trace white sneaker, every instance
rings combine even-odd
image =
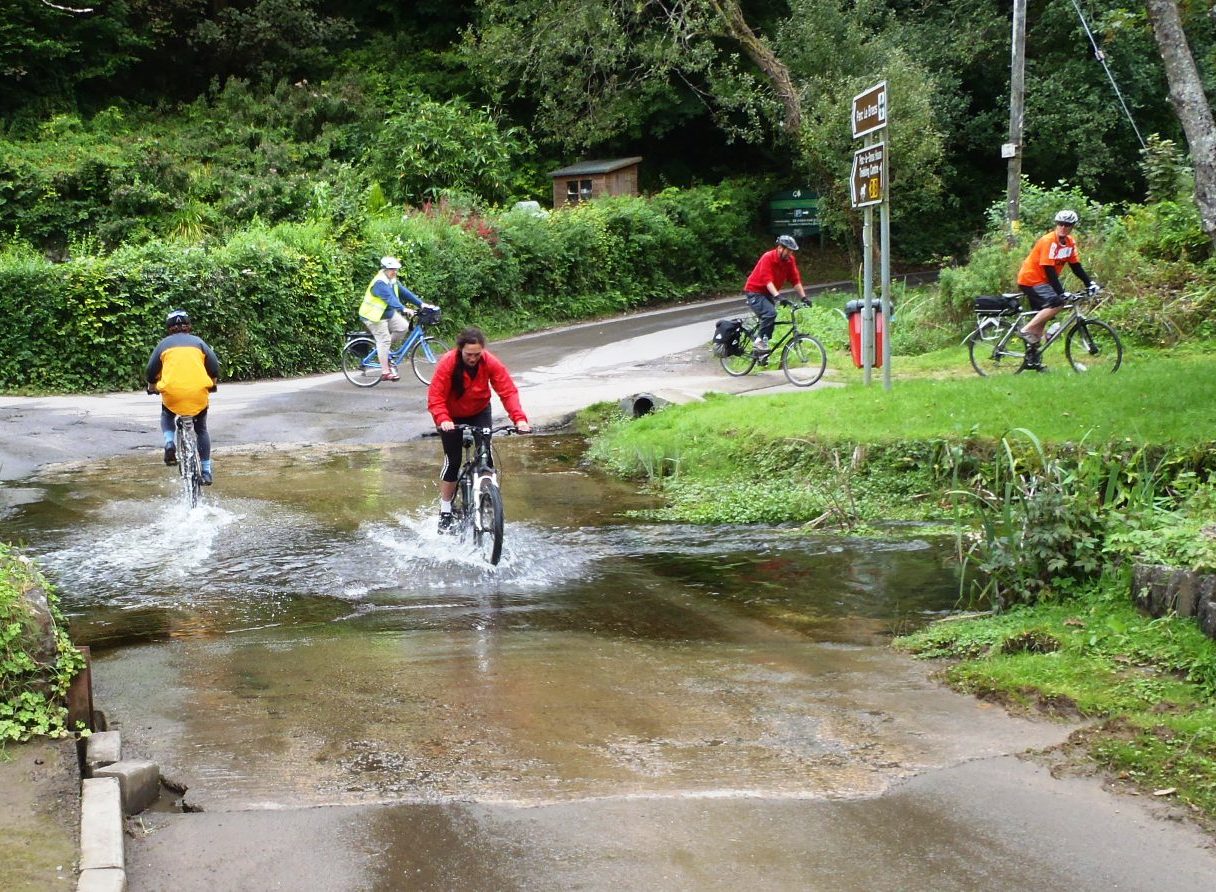
[[[767,351],[769,348],[768,340],[759,338],[753,342],[754,349],[760,351]]]

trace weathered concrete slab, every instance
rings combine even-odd
[[[127,887],[126,874],[125,870],[114,868],[102,868],[85,870],[81,872],[77,886],[77,892],[126,892]]]
[[[109,868],[124,869],[124,841],[120,785],[118,779],[113,777],[85,779],[82,784],[81,822],[80,835],[81,850],[80,867],[82,871]]]
[[[119,731],[106,731],[93,733],[87,740],[86,746],[85,767],[87,776],[94,777],[97,769],[103,768],[121,760],[121,736]]]
[[[120,782],[122,810],[126,815],[135,815],[155,802],[159,795],[160,781],[160,772],[157,763],[145,760],[123,760],[98,769],[94,776],[101,778],[115,778]]]

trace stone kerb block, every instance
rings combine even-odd
[[[121,797],[123,813],[133,815],[143,810],[158,799],[160,788],[160,775],[159,766],[154,762],[143,760],[123,760],[98,769],[94,776],[101,778],[116,778],[121,786]]]
[[[86,775],[92,777],[98,769],[105,767],[121,760],[121,736],[119,731],[94,732],[87,740],[85,761]]]
[[[106,869],[91,869],[82,871],[78,881],[77,892],[126,892],[127,887],[125,871],[120,869],[108,868]]]
[[[116,777],[85,779],[82,783],[80,840],[80,867],[82,871],[113,868],[125,871],[123,825],[121,802],[121,787]]]

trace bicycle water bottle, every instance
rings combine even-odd
[[[1049,339],[1054,337],[1060,331],[1061,327],[1061,323],[1053,323],[1046,331],[1047,336]]]

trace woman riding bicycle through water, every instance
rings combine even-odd
[[[781,235],[776,240],[776,247],[761,255],[745,284],[744,295],[749,307],[758,317],[759,323],[757,336],[754,342],[754,350],[763,351],[768,350],[769,340],[773,333],[777,316],[775,301],[779,297],[781,289],[788,280],[794,285],[800,297],[805,301],[806,295],[794,255],[799,248],[794,238],[788,235]]]
[[[191,332],[191,319],[185,311],[180,309],[169,312],[166,321],[168,335],[159,342],[150,356],[146,371],[149,393],[160,393],[162,400],[160,426],[164,440],[164,463],[171,466],[177,462],[175,438],[175,416],[193,417],[201,466],[202,483],[209,486],[213,483],[210,439],[207,427],[209,393],[215,391],[220,371],[218,359],[210,346]]]
[[[1046,325],[1067,304],[1067,296],[1059,275],[1066,263],[1084,284],[1091,295],[1099,291],[1100,287],[1087,273],[1081,264],[1075,241],[1071,234],[1080,219],[1075,210],[1063,209],[1054,216],[1054,230],[1040,237],[1023,263],[1018,276],[1018,285],[1029,301],[1031,308],[1039,311],[1020,332],[1026,343],[1025,367],[1033,369],[1041,367],[1038,346],[1043,337]]]
[[[491,427],[491,388],[497,393],[509,417],[521,433],[528,433],[531,428],[519,401],[518,390],[505,364],[485,348],[486,338],[479,328],[469,326],[458,334],[455,348],[439,358],[428,392],[428,408],[440,433],[445,456],[440,476],[440,507],[439,532],[453,530],[452,504],[456,491],[462,456],[463,435],[455,425],[465,424],[483,428]]]

